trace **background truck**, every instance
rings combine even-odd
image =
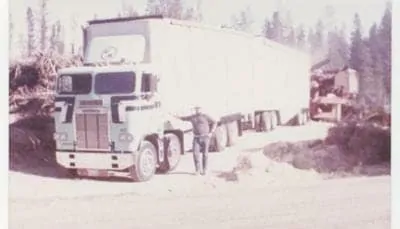
[[[55,138],[57,147],[56,154],[57,162],[75,175],[104,176],[126,175],[136,181],[148,181],[157,171],[163,173],[176,169],[181,155],[192,148],[191,124],[180,120],[175,116],[191,115],[193,106],[201,106],[203,110],[216,118],[219,122],[210,147],[215,151],[222,151],[225,147],[233,145],[242,133],[245,126],[261,131],[268,131],[280,124],[284,125],[294,120],[299,124],[304,124],[308,118],[309,90],[309,56],[305,54],[263,38],[226,29],[209,27],[195,23],[170,19],[159,16],[145,16],[147,17],[120,18],[90,21],[84,29],[84,66],[61,69],[58,73],[55,117],[56,129]]]

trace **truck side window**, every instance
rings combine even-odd
[[[143,73],[142,79],[141,92],[156,92],[157,90],[157,77],[151,74],[147,73]]]

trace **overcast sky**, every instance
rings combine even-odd
[[[359,12],[365,31],[373,23],[380,20],[386,4],[386,0],[202,0],[202,13],[206,24],[218,25],[229,23],[232,15],[249,6],[255,21],[254,27],[258,29],[260,28],[266,16],[271,16],[272,12],[279,8],[290,11],[293,23],[298,24],[303,24],[307,26],[313,26],[319,18],[324,16],[325,12],[325,7],[329,5],[333,7],[339,26],[343,21],[349,30],[352,28],[352,20],[355,12]],[[121,10],[123,1],[133,5],[139,13],[144,12],[146,0],[49,0],[50,20],[54,21],[60,19],[66,30],[66,38],[69,42],[74,39],[81,39],[80,30],[72,34],[70,30],[71,26],[71,18],[75,17],[79,24],[87,20],[92,19],[95,14],[100,18],[109,17],[114,17]],[[10,10],[15,29],[14,31],[15,37],[26,30],[26,8],[30,6],[37,9],[40,0],[11,0],[10,3]],[[196,4],[197,0],[181,0],[189,5]],[[19,39],[14,39],[15,43]]]

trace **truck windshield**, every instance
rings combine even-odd
[[[94,84],[96,94],[124,94],[131,93],[134,91],[135,87],[135,73],[133,72],[110,72],[106,73],[100,73],[95,76],[95,86]]]
[[[57,92],[60,94],[86,94],[90,93],[92,84],[92,78],[91,74],[71,74],[69,75],[61,75],[58,80],[57,85]]]

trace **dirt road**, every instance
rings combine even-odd
[[[263,156],[260,150],[264,144],[277,140],[303,140],[324,137],[327,127],[316,124],[303,127],[291,127],[283,128],[267,134],[249,134],[240,141],[238,145],[222,153],[210,155],[211,173],[205,177],[196,177],[191,174],[193,168],[191,154],[184,156],[178,169],[171,174],[157,176],[148,183],[133,183],[116,180],[91,180],[87,179],[75,180],[60,179],[10,172],[10,228],[57,228],[64,229],[75,228],[202,228],[307,228],[390,228],[390,177],[386,176],[371,178],[355,178],[332,180],[324,180],[317,173],[297,170],[289,166],[270,161]],[[232,173],[232,168],[236,166],[238,158],[248,157],[252,165],[250,169]]]

